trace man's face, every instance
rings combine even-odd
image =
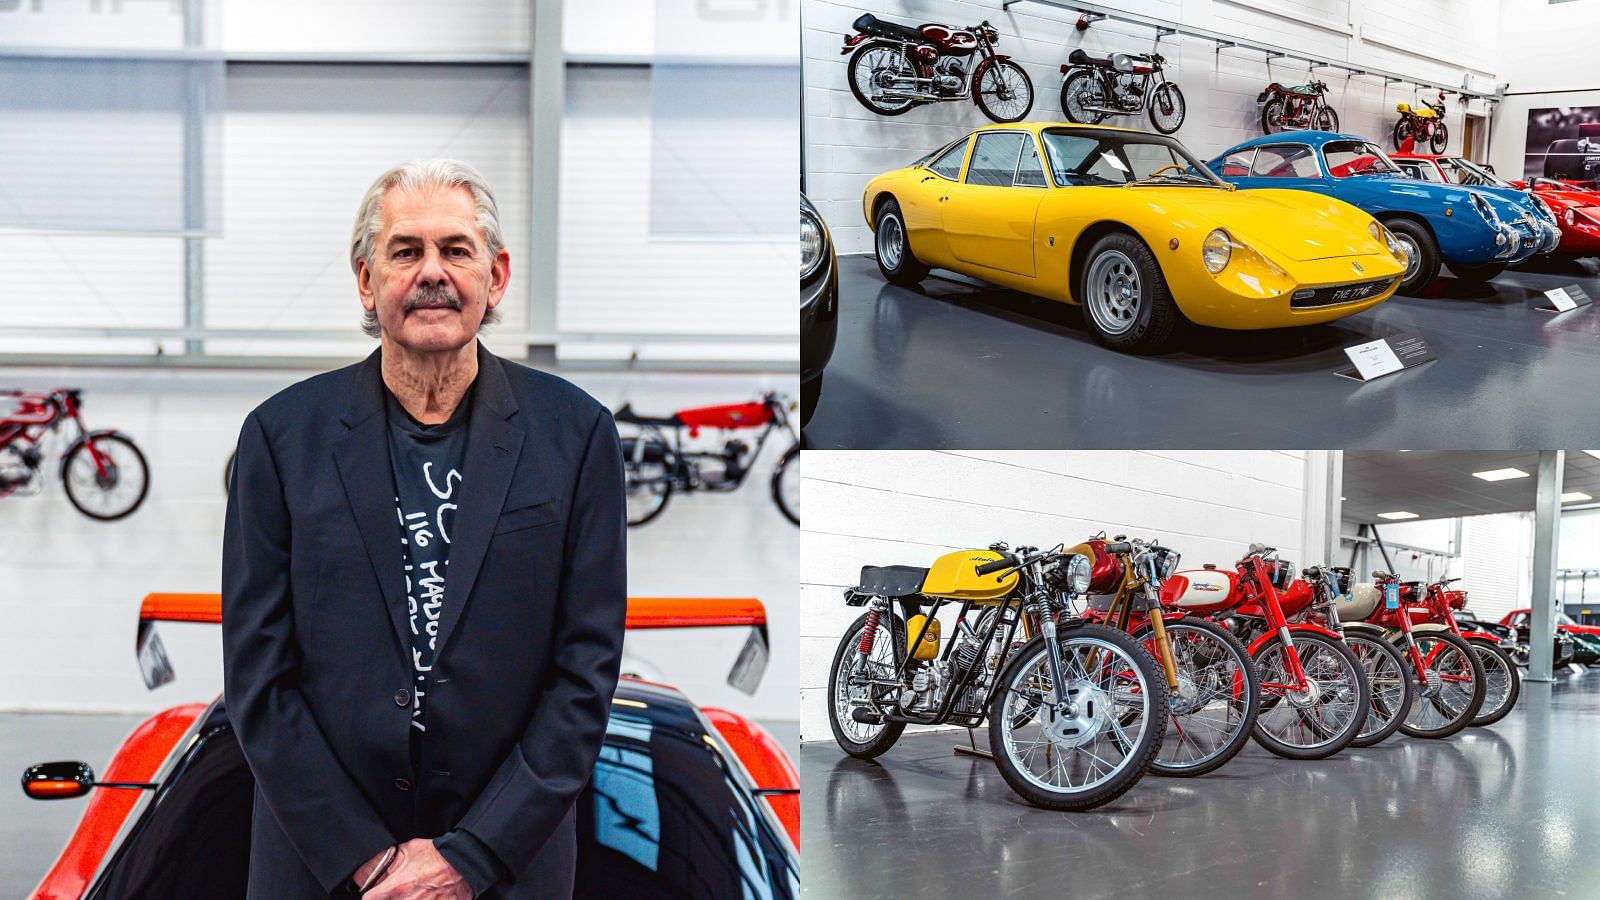
[[[509,277],[509,255],[503,250],[492,258],[478,226],[471,194],[465,187],[426,188],[417,193],[394,187],[382,202],[381,225],[370,265],[363,261],[358,265],[358,286],[363,307],[376,313],[381,331],[392,341],[414,352],[454,351],[474,340],[486,311],[501,302]]]

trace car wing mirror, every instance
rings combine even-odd
[[[32,799],[45,800],[63,799],[82,796],[95,788],[113,788],[143,790],[153,790],[158,786],[154,783],[132,782],[97,782],[93,769],[86,763],[79,761],[59,761],[34,765],[24,771],[21,782],[24,793]]]

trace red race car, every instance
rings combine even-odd
[[[1565,613],[1559,611],[1555,613],[1556,630],[1574,636],[1575,650],[1572,662],[1585,666],[1600,662],[1600,626],[1583,625],[1578,623]],[[1530,627],[1531,609],[1524,608],[1512,611],[1502,618],[1499,624],[1515,629],[1520,633],[1527,631]]]
[[[578,805],[578,897],[666,896],[795,898],[799,895],[799,799],[796,769],[773,737],[757,724],[727,709],[697,708],[679,690],[629,675],[626,656],[600,758]],[[223,697],[210,702],[175,706],[148,718],[129,735],[100,776],[82,761],[33,765],[23,775],[23,791],[37,800],[91,795],[74,834],[31,898],[218,898],[245,895],[254,782],[227,718]],[[752,692],[767,662],[766,613],[755,599],[629,598],[628,629],[741,626],[753,629],[728,680],[735,687]],[[149,688],[169,682],[174,674],[152,623],[164,621],[221,623],[219,594],[150,594],[142,604],[137,643],[139,662]]]
[[[1528,183],[1503,179],[1482,165],[1460,157],[1410,153],[1395,153],[1390,156],[1409,177],[1431,182],[1529,191],[1549,208],[1561,229],[1561,241],[1554,252],[1574,257],[1600,256],[1600,191],[1537,177],[1530,189]]]

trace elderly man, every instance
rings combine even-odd
[[[492,194],[481,175],[462,162],[437,160],[403,164],[379,177],[361,204],[350,250],[366,327],[381,347],[359,364],[304,380],[259,405],[244,422],[226,520],[223,572],[225,701],[256,784],[248,894],[275,900],[360,892],[374,898],[553,897],[571,894],[576,848],[573,806],[598,756],[618,672],[626,608],[623,476],[617,434],[607,410],[572,384],[491,355],[475,338],[505,294],[511,271]]]

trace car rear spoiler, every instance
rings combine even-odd
[[[769,657],[769,646],[766,611],[761,601],[756,598],[629,597],[625,625],[630,630],[713,627],[750,627],[750,635],[727,678],[728,685],[752,695],[763,676]],[[155,628],[156,621],[221,624],[221,595],[217,593],[149,593],[141,604],[135,649],[147,688],[153,689],[174,680],[174,672]]]

